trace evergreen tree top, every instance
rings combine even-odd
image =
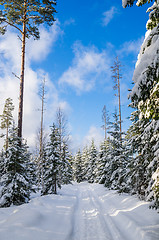
[[[0,28],[0,33],[3,34],[5,33],[8,25],[9,25],[14,27],[22,33],[23,33],[23,31],[22,26],[24,22],[26,26],[26,33],[27,37],[34,36],[35,40],[39,38],[39,31],[37,26],[41,24],[45,23],[51,26],[55,20],[53,15],[57,12],[56,11],[54,7],[56,4],[56,0],[51,1],[49,0],[11,0],[13,1],[8,0],[4,1],[5,0],[0,0],[0,5],[4,5],[1,11],[0,12],[0,24],[2,24]]]
[[[147,12],[150,12],[149,17],[149,19],[147,23],[147,29],[151,29],[151,30],[159,24],[159,0],[122,0],[122,4],[125,9],[128,6],[133,6],[134,2],[135,4],[135,1],[137,6],[141,6],[147,3],[155,2],[154,3],[150,8],[148,8]]]
[[[10,126],[8,125],[11,125],[13,120],[12,111],[14,110],[14,106],[12,102],[12,99],[11,98],[7,98],[5,102],[3,113],[4,114],[0,115],[1,119],[1,128],[3,129],[5,128]]]

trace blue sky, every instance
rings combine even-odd
[[[114,111],[116,105],[117,107],[117,99],[114,95],[113,86],[113,82],[111,78],[111,67],[117,54],[122,64],[122,72],[123,77],[121,81],[122,109],[123,129],[126,130],[130,123],[126,118],[129,117],[132,110],[127,107],[129,102],[127,99],[128,89],[132,87],[132,76],[137,58],[146,30],[146,23],[148,19],[147,6],[138,7],[134,7],[123,9],[121,0],[83,0],[79,1],[69,0],[58,0],[57,5],[56,24],[49,29],[44,26],[40,27],[41,37],[40,41],[27,40],[26,72],[25,87],[24,125],[23,132],[30,145],[35,145],[35,135],[40,116],[37,110],[40,105],[40,100],[38,96],[40,82],[44,76],[47,81],[47,96],[45,116],[45,125],[46,129],[51,125],[55,118],[56,107],[61,106],[68,119],[70,132],[72,136],[71,145],[74,150],[80,146],[89,142],[94,137],[97,144],[104,137],[104,133],[101,128],[102,122],[102,109],[105,104],[111,115]],[[17,104],[19,90],[18,82],[11,73],[14,72],[18,75],[20,68],[20,43],[17,37],[17,33],[10,28],[8,32],[5,36],[0,37],[0,48],[1,54],[0,58],[2,71],[0,77],[0,90],[1,98],[0,111],[2,111],[5,99],[10,96],[12,97],[16,106]],[[14,115],[17,118],[17,106]]]

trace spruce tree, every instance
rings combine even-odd
[[[1,34],[5,34],[8,26],[10,26],[17,30],[22,37],[21,42],[22,40],[22,50],[21,63],[20,86],[19,104],[18,121],[18,135],[21,139],[22,135],[22,128],[23,106],[23,102],[24,82],[24,76],[25,60],[26,38],[33,36],[35,40],[40,38],[39,29],[39,25],[46,23],[47,25],[51,26],[55,20],[54,17],[55,11],[56,0],[52,1],[48,0],[42,1],[44,0],[15,0],[11,1],[9,0],[3,1],[5,0],[0,0],[0,4],[2,7],[0,11],[0,25],[1,23],[0,32]]]
[[[80,149],[79,149],[75,156],[74,161],[73,167],[74,175],[73,173],[74,177],[74,180],[78,182],[78,183],[82,182],[83,178],[82,177],[82,167],[81,163],[82,155]]]
[[[9,128],[13,122],[13,117],[12,112],[14,109],[14,104],[13,106],[12,100],[11,98],[7,98],[5,102],[3,113],[4,114],[0,115],[1,119],[1,129],[6,129],[6,137],[5,146],[5,150],[7,150],[8,146],[8,140]]]
[[[158,0],[154,0],[154,3],[147,11],[148,12],[150,12],[149,17],[149,21],[147,23],[147,28],[152,30],[152,29],[158,25],[159,21],[158,4],[159,6]],[[137,6],[141,6],[147,3],[149,3],[153,1],[153,0],[122,0],[122,4],[125,9],[128,6],[133,6],[134,3],[137,2],[136,4]]]
[[[156,171],[153,175],[153,178],[154,182],[152,187],[154,192],[154,200],[152,206],[153,207],[157,209],[159,206],[159,166]]]
[[[98,155],[98,159],[96,173],[96,182],[101,183],[99,184],[104,184],[105,181],[107,177],[105,170],[105,167],[108,161],[108,156],[109,146],[109,138],[107,138],[108,140],[103,142],[101,142],[99,151]]]
[[[135,162],[137,161],[139,166],[140,166],[138,170],[136,166],[136,171],[139,175],[135,174],[134,177],[140,175],[137,189],[137,193],[144,198],[152,199],[152,177],[156,168],[156,164],[158,160],[158,155],[157,151],[158,147],[159,129],[158,125],[159,117],[159,70],[159,53],[158,49],[159,43],[159,4],[158,0],[154,0],[153,5],[146,11],[149,12],[149,19],[147,23],[147,29],[149,30],[146,35],[139,54],[138,59],[134,73],[133,78],[134,86],[130,94],[131,102],[130,106],[137,109],[136,111],[138,120],[134,123],[134,127],[139,126],[136,133],[138,137],[137,138],[139,143],[138,148],[138,153]],[[123,0],[123,7],[132,6],[135,0]],[[137,0],[137,6],[142,6],[143,4],[153,2],[148,0]],[[154,197],[157,203],[159,202],[156,197],[158,195],[155,191]],[[158,180],[155,179],[156,185]]]
[[[62,185],[65,184],[70,184],[72,179],[72,172],[71,159],[71,155],[69,151],[67,143],[64,143],[62,147],[61,163],[61,173],[62,171],[61,179]]]
[[[154,192],[154,200],[152,206],[152,207],[159,208],[159,124],[157,125],[156,125],[154,130],[156,134],[155,134],[153,139],[155,139],[156,144],[153,145],[154,155],[154,161],[158,162],[157,163],[157,168],[155,172],[153,173],[152,177],[154,181],[152,188]]]
[[[91,183],[95,182],[96,176],[96,172],[97,160],[98,152],[94,142],[94,140],[92,140],[91,145],[89,151],[89,161],[87,175],[88,182]]]
[[[111,158],[111,162],[109,163],[109,167],[111,176],[109,182],[109,186],[107,187],[111,187],[113,189],[119,190],[120,189],[121,179],[123,175],[123,173],[125,162],[126,161],[123,154],[123,149],[121,139],[120,124],[119,125],[120,120],[118,120],[117,110],[115,113],[113,114],[114,120],[114,122],[110,123],[112,129],[109,133],[111,137],[110,144],[110,154],[109,158]]]
[[[57,194],[57,187],[61,188],[60,170],[62,164],[61,163],[59,152],[59,144],[60,146],[59,138],[59,134],[58,130],[55,125],[54,123],[53,126],[51,128],[50,139],[47,148],[47,160],[45,163],[45,170],[44,177],[43,182],[44,180],[44,185],[42,191],[42,195],[51,194]]]
[[[82,178],[83,181],[87,181],[88,180],[87,178],[87,174],[89,163],[89,151],[88,146],[85,146],[83,149],[82,153],[81,164]]]
[[[104,168],[103,179],[101,179],[101,183],[105,182],[104,183],[104,185],[105,187],[110,189],[112,184],[111,179],[112,174],[114,170],[112,169],[114,169],[113,166],[113,161],[114,159],[112,157],[112,153],[114,149],[113,146],[112,141],[109,137],[108,142],[108,150],[106,158],[106,162]]]
[[[157,164],[156,151],[154,147],[154,146],[158,145],[158,140],[156,143],[156,138],[154,138],[154,130],[157,128],[156,121],[152,121],[152,122],[146,119],[141,119],[143,120],[138,119],[138,111],[136,111],[132,113],[133,124],[130,128],[128,132],[129,132],[128,138],[131,145],[131,147],[130,152],[131,150],[133,155],[131,163],[129,163],[129,167],[127,164],[127,168],[129,168],[129,172],[127,176],[128,177],[127,182],[129,185],[130,192],[133,194],[138,194],[139,198],[151,201],[154,199],[153,194],[153,190],[152,186],[154,181],[153,181],[152,177],[157,168]]]
[[[27,148],[28,148],[26,144],[22,142],[21,147],[19,145],[19,138],[17,135],[17,130],[14,126],[10,131],[9,137],[8,140],[8,148],[3,156],[4,158],[4,169],[1,177],[0,184],[2,186],[0,192],[0,206],[3,207],[8,207],[12,205],[19,205],[25,203],[29,201],[30,195],[32,188],[30,180],[28,173],[29,171],[30,157],[30,153],[29,153]]]
[[[0,179],[4,173],[5,167],[5,152],[3,148],[0,153]]]

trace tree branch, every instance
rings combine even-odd
[[[6,20],[3,21],[8,24],[9,24],[9,25],[14,27],[15,28],[19,31],[22,33],[20,34],[23,34],[22,30],[13,24],[9,22]]]

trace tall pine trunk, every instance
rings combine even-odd
[[[26,39],[26,1],[24,1],[24,8],[23,23],[22,40],[22,48],[21,65],[21,69],[20,82],[20,86],[19,103],[18,120],[18,136],[21,140],[22,136],[22,128],[23,112],[23,102],[24,86],[24,76],[25,60],[25,55]],[[21,146],[21,142],[20,140],[20,144]]]

